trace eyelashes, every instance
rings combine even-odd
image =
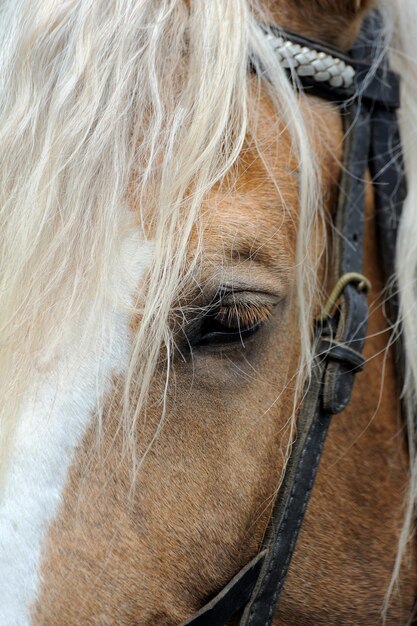
[[[220,294],[206,306],[195,308],[183,327],[184,337],[184,349],[191,350],[195,348],[214,347],[220,348],[224,346],[245,348],[247,340],[252,339],[270,318],[277,303],[277,299],[257,292],[230,291]]]
[[[229,305],[221,305],[218,309],[213,312],[213,316],[216,321],[228,328],[236,330],[254,327],[261,324],[269,319],[272,313],[272,307],[258,302],[244,301],[246,302],[235,302]]]

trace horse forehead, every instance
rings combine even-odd
[[[255,261],[273,269],[282,267],[282,263],[294,259],[298,216],[299,183],[297,171],[289,161],[288,154],[274,156],[272,163],[273,171],[269,174],[261,157],[253,151],[247,151],[242,159],[230,175],[227,184],[214,192],[209,199],[204,214],[204,255],[212,260],[216,256],[221,264],[239,262],[246,260]]]
[[[221,185],[217,186],[210,195],[203,216],[205,231],[204,247],[207,255],[220,255],[226,263],[229,258],[259,260],[266,264],[282,266],[283,260],[294,261],[299,218],[300,169],[292,139],[285,125],[267,98],[262,97],[259,104],[259,117],[256,122],[256,138],[248,137],[237,162]],[[310,97],[300,102],[300,109],[305,119],[310,141],[317,155],[317,167],[326,196],[339,178],[343,134],[339,113],[336,107],[315,97]]]

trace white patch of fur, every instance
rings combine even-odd
[[[0,507],[0,626],[27,626],[30,622],[29,610],[36,598],[40,582],[38,571],[42,544],[46,538],[50,523],[58,511],[67,476],[77,447],[81,442],[98,402],[111,388],[112,375],[120,373],[126,368],[129,350],[129,307],[141,276],[148,265],[151,257],[150,245],[141,241],[137,235],[131,235],[124,241],[122,253],[109,282],[109,305],[99,330],[80,358],[80,347],[76,329],[71,332],[62,351],[63,355],[54,371],[44,375],[41,382],[31,394],[20,417],[17,435],[9,470],[6,477],[5,496]]]

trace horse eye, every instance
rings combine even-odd
[[[262,324],[262,321],[253,322],[247,325],[238,323],[231,326],[225,321],[218,319],[215,313],[206,315],[203,319],[200,328],[199,338],[197,343],[200,346],[240,343],[252,336],[259,330]]]

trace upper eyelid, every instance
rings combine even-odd
[[[239,308],[248,308],[252,306],[253,308],[268,307],[272,309],[276,302],[268,298],[240,298],[228,293],[226,297],[220,296],[205,306],[197,307],[193,310],[203,315],[210,315],[222,308],[227,308],[239,310]]]
[[[257,307],[270,307],[272,311],[275,307],[286,300],[285,296],[262,291],[257,291],[246,289],[239,289],[237,290],[228,288],[228,290],[218,289],[205,304],[196,302],[180,306],[173,311],[174,316],[178,319],[182,320],[182,326],[185,324],[194,324],[208,315],[215,315],[218,310],[222,307],[250,306]]]
[[[253,305],[254,307],[259,306],[274,306],[284,299],[283,298],[269,293],[243,290],[239,291],[230,291],[222,294],[217,301],[218,305],[227,306],[240,305],[244,305],[248,306]]]

